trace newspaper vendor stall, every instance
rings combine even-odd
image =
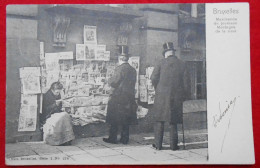
[[[98,44],[97,39],[97,33],[96,26],[88,26],[84,25],[84,37],[83,44],[75,44],[76,52],[71,51],[47,53],[44,52],[44,43],[41,41],[40,67],[39,68],[41,72],[40,78],[38,86],[42,91],[42,95],[49,89],[51,84],[58,81],[64,86],[61,95],[62,107],[62,111],[66,111],[72,117],[72,123],[76,128],[80,127],[84,127],[90,124],[105,123],[105,121],[107,110],[107,105],[112,88],[108,84],[108,79],[111,78],[118,63],[117,57],[110,58],[111,51],[107,51],[107,48],[105,44]],[[131,56],[129,59],[129,63],[136,71],[135,98],[138,103],[140,98],[141,102],[152,104],[149,100],[149,85],[147,83],[149,80],[149,75],[139,77],[140,61],[140,57],[136,56]],[[139,105],[137,112],[138,118],[144,118],[148,112],[148,109]],[[143,100],[143,97],[148,97],[148,99]],[[85,134],[79,131],[79,135]]]

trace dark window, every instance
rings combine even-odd
[[[188,89],[189,89],[188,93],[189,93],[188,97],[191,99],[205,99],[206,97],[206,70],[205,61],[187,61],[186,64],[187,65],[186,68],[188,76]]]

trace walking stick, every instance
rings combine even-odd
[[[185,142],[184,129],[184,124],[183,115],[182,117],[182,129],[183,137],[183,141],[184,151],[185,149]]]

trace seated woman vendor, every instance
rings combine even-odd
[[[63,87],[61,83],[57,82],[54,82],[51,86],[51,87],[43,96],[43,108],[42,113],[40,117],[41,123],[43,127],[43,140],[44,140],[46,144],[53,145],[70,145],[72,140],[75,138],[73,131],[70,115],[66,112],[62,112],[62,102],[60,92],[61,92]]]

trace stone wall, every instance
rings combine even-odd
[[[19,68],[29,66],[39,66],[39,42],[37,39],[38,22],[37,18],[38,12],[38,5],[8,5],[6,9],[7,13],[6,22],[6,53],[7,67],[6,71],[7,75],[6,84],[7,88],[6,93],[6,141],[11,142],[17,140],[39,140],[40,138],[39,125],[37,125],[37,130],[34,132],[18,132],[18,122],[19,118],[21,97],[21,83],[19,77]]]

